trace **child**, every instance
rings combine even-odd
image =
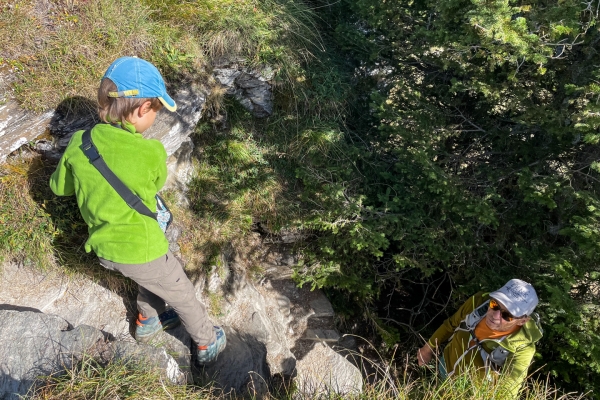
[[[137,341],[146,342],[163,327],[167,329],[177,326],[180,320],[198,347],[197,360],[201,365],[215,360],[227,343],[223,328],[213,326],[204,307],[196,298],[194,288],[178,261],[168,249],[169,245],[157,221],[132,209],[92,164],[81,148],[83,131],[74,134],[50,180],[50,188],[59,196],[76,195],[81,214],[88,226],[89,237],[85,245],[86,252],[94,251],[105,268],[119,272],[139,284],[137,302],[139,313],[135,335]],[[152,125],[158,112],[163,106],[172,112],[176,110],[176,102],[167,94],[164,81],[156,67],[143,59],[132,57],[121,57],[112,63],[102,79],[98,92],[99,114],[102,121],[91,130],[92,141],[109,168],[152,211],[156,211],[155,196],[167,179],[166,152],[160,141],[143,138],[142,133]],[[165,311],[165,301],[176,311]]]

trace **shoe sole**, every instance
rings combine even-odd
[[[164,329],[162,327],[151,333],[144,335],[139,336],[136,331],[136,333],[134,336],[136,341],[142,343],[146,343],[148,342],[155,336]]]
[[[147,343],[155,336],[160,332],[162,331],[162,329],[148,335],[140,336],[136,335],[135,338],[136,341],[140,343]]]
[[[195,362],[197,366],[202,367],[209,365],[217,361],[219,354],[223,352],[223,351],[226,347],[227,343],[227,338],[225,335],[222,344],[218,350],[216,355],[214,359],[209,361],[203,362],[199,361],[197,357],[196,358]]]

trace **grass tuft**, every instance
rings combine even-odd
[[[14,85],[16,97],[25,108],[40,111],[56,107],[63,99],[80,95],[95,100],[99,80],[110,63],[120,56],[127,55],[148,56],[155,41],[150,33],[155,25],[149,19],[149,10],[143,7],[133,7],[125,0],[73,1],[52,2],[17,1],[5,6],[0,18],[0,61],[16,68],[18,80]]]
[[[211,386],[182,385],[176,386],[171,384],[161,375],[159,370],[148,368],[148,364],[133,362],[118,362],[102,365],[87,356],[76,366],[62,374],[41,378],[25,398],[29,400],[98,399],[205,399],[212,400],[232,398]],[[357,353],[348,356],[356,360],[366,374],[362,394],[349,394],[342,396],[334,393],[309,396],[300,395],[294,385],[287,382],[273,385],[271,391],[260,397],[264,399],[299,399],[314,400],[326,397],[335,399],[428,400],[498,400],[502,398],[497,392],[494,384],[474,385],[476,377],[468,375],[441,381],[430,375],[410,374],[411,367],[406,363],[399,371],[395,370],[388,364],[374,362]],[[563,393],[551,384],[548,379],[528,379],[521,398],[525,400],[580,400],[586,396],[569,393]],[[375,375],[380,379],[372,380]]]
[[[28,0],[17,0],[0,3],[0,66],[8,66],[17,77],[13,85],[15,96],[25,108],[40,111],[54,108],[63,100],[77,96],[95,100],[98,83],[109,64],[117,58],[126,55],[143,57],[156,64],[163,72],[170,83],[192,80],[205,82],[208,78],[206,71],[209,64],[231,61],[253,66],[268,64],[276,71],[293,71],[313,52],[323,48],[311,20],[312,14],[304,3],[275,0],[198,0],[183,2],[172,0],[109,0],[89,1],[79,0],[48,2]]]
[[[84,252],[84,244],[88,237],[87,226],[80,215],[75,196],[59,197],[52,193],[48,184],[50,176],[55,169],[55,165],[44,160],[40,156],[25,152],[0,165],[0,258],[4,261],[10,261],[33,266],[43,270],[58,268],[68,275],[82,274],[94,280],[103,281],[113,290],[117,292],[129,291],[133,288],[130,281],[118,274],[112,273],[100,266],[95,255]]]
[[[0,166],[0,257],[29,264],[35,264],[44,269],[56,265],[53,249],[53,238],[58,235],[56,227],[46,209],[46,203],[37,203],[31,194],[44,167],[38,158],[18,157]]]
[[[31,394],[26,397],[31,400],[101,399],[193,399],[211,398],[209,389],[202,388],[189,385],[172,385],[160,373],[159,369],[148,369],[147,364],[137,363],[132,361],[112,363],[106,366],[101,365],[88,356],[82,362],[62,375],[57,375],[44,378],[37,384]]]

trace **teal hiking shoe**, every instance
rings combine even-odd
[[[178,327],[181,323],[180,319],[178,315],[174,309],[170,308],[163,312],[159,316],[160,321],[164,330],[169,330]]]
[[[196,362],[201,366],[205,365],[212,362],[216,360],[219,353],[223,351],[226,346],[226,337],[225,333],[221,327],[213,326],[216,336],[216,340],[208,345],[202,346],[198,346],[197,354],[197,358]]]
[[[181,324],[179,317],[174,309],[168,309],[162,313],[157,317],[143,317],[141,313],[138,316],[136,323],[135,339],[140,342],[144,343],[148,341],[157,333],[162,330],[167,330],[175,328]]]
[[[160,320],[158,316],[152,317],[143,317],[141,313],[140,313],[136,322],[135,338],[138,342],[145,343],[149,341],[155,334],[162,330],[162,325]]]

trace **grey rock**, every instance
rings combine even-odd
[[[81,326],[69,331],[70,326],[67,321],[59,317],[27,311],[0,310],[0,398],[7,399],[17,399],[28,391],[39,376],[46,376],[70,368],[82,358],[84,354],[98,342],[104,340],[101,331],[88,326]]]
[[[264,224],[258,223],[257,226],[258,230],[265,235],[265,243],[288,244],[292,244],[304,240],[308,237],[308,234],[304,231],[292,228],[290,229],[282,229],[276,232],[272,231],[266,226]]]
[[[0,162],[3,162],[10,153],[18,149],[22,146],[32,141],[37,137],[44,133],[54,114],[54,110],[41,114],[32,113],[21,109],[17,102],[9,99],[2,105],[0,105]]]
[[[227,94],[232,95],[249,111],[256,117],[265,117],[270,116],[273,112],[273,102],[271,86],[269,82],[273,77],[273,71],[269,68],[264,68],[260,70],[254,69],[250,69],[234,63],[233,65],[220,67],[213,70],[214,76],[219,83],[227,88]]]
[[[206,289],[211,293],[222,293],[225,285],[229,278],[230,272],[228,268],[223,267],[219,267],[216,265],[212,265],[211,269],[206,278],[207,284]]]
[[[277,280],[281,280],[290,279],[293,274],[293,269],[287,266],[275,265],[269,265],[265,267],[264,275],[270,279]]]
[[[297,375],[295,380],[298,390],[299,397],[307,396],[311,398],[323,396],[329,397],[339,395],[343,396],[348,395],[359,395],[362,391],[363,383],[362,376],[359,370],[347,360],[337,353],[324,343],[315,343],[314,347],[300,359],[298,359],[296,366]]]
[[[264,272],[265,277],[272,280],[282,280],[291,279],[293,272],[293,267],[298,264],[298,259],[292,247],[288,245],[276,244],[269,245],[269,250],[263,258]]]
[[[59,269],[45,271],[12,263],[2,264],[0,279],[4,282],[0,286],[0,309],[26,310],[35,311],[58,315],[76,326],[84,324],[96,327],[120,340],[134,341],[129,332],[129,324],[127,310],[124,305],[128,303],[127,299],[102,286],[98,283],[81,276],[68,276]],[[136,311],[131,309],[132,315]]]
[[[169,243],[169,250],[174,253],[178,253],[180,249],[179,245],[178,245],[177,241],[181,235],[182,229],[177,222],[172,222],[169,226],[165,233],[165,237],[166,237]]]
[[[357,342],[354,336],[352,335],[343,335],[338,342],[338,349],[337,347],[338,352],[347,350],[352,354],[356,354],[357,350],[358,352],[358,347]]]
[[[320,293],[318,297],[314,300],[310,302],[310,307],[314,310],[314,314],[310,317],[316,318],[327,317],[333,317],[335,314],[333,308],[331,304],[324,294]]]
[[[227,345],[223,352],[219,355],[216,361],[203,367],[200,372],[202,378],[206,381],[212,381],[226,393],[244,395],[261,396],[267,393],[270,374],[266,361],[266,350],[265,345],[249,334],[242,334],[231,328],[224,328],[227,339]]]
[[[169,372],[168,376],[171,381],[178,383],[186,382],[193,383],[193,377],[191,371],[191,349],[193,345],[193,341],[188,333],[182,325],[178,327],[157,333],[147,344],[157,350],[165,351],[172,359],[159,358],[161,362],[158,366],[163,370]],[[173,375],[178,370],[174,369],[174,365],[176,365],[182,373],[179,375]],[[174,359],[175,364],[172,363]]]
[[[104,333],[94,327],[83,325],[74,328],[63,318],[38,312],[26,311],[0,310],[0,398],[14,400],[27,393],[39,377],[62,373],[71,368],[85,357],[88,356],[103,362],[118,360],[143,362],[159,367],[166,378],[175,383],[185,383],[186,377],[175,360],[162,348],[125,342],[106,342]]]
[[[135,310],[127,312],[123,304],[135,308],[130,299],[120,296],[82,276],[71,279],[57,271],[45,272],[12,264],[5,264],[0,279],[4,280],[0,288],[0,309],[26,310],[59,314],[72,324],[62,321],[60,328],[74,337],[94,337],[86,331],[83,324],[103,329],[106,338],[116,337],[123,340],[114,342],[99,341],[94,347],[102,360],[134,359],[155,362],[170,380],[178,383],[192,381],[192,372],[200,373],[204,379],[216,378],[217,385],[225,390],[252,396],[265,393],[268,385],[278,376],[288,379],[302,379],[302,390],[315,393],[359,391],[355,370],[346,368],[347,361],[340,355],[335,356],[322,349],[322,354],[311,355],[321,344],[321,339],[332,340],[332,307],[321,292],[297,287],[290,279],[264,279],[257,285],[247,277],[243,258],[232,246],[223,254],[219,268],[214,268],[205,279],[195,279],[197,296],[208,305],[207,293],[212,301],[214,296],[223,296],[214,323],[227,327],[228,345],[215,364],[198,371],[191,364],[193,343],[183,327],[158,333],[147,346],[137,346],[129,332],[128,314],[132,317]],[[72,340],[70,347],[75,352],[85,347]],[[313,337],[319,337],[319,341],[303,340],[312,334],[306,328],[315,329]],[[77,330],[69,330],[71,325],[78,326]],[[344,355],[350,352],[340,348]],[[317,314],[324,318],[314,318]],[[0,367],[4,358],[0,358]]]
[[[295,364],[295,358],[290,350],[292,346],[288,339],[287,335],[290,318],[290,300],[282,295],[266,297],[242,275],[234,272],[233,284],[225,301],[222,320],[225,325],[230,326],[245,334],[250,335],[263,344],[266,350],[266,358],[271,374],[292,375]]]
[[[97,357],[102,363],[121,362],[134,362],[159,368],[162,374],[171,382],[177,384],[185,384],[191,382],[191,375],[189,371],[190,365],[188,356],[187,368],[182,368],[169,352],[169,347],[154,347],[150,345],[142,345],[134,343],[117,341],[97,346],[96,351]]]

